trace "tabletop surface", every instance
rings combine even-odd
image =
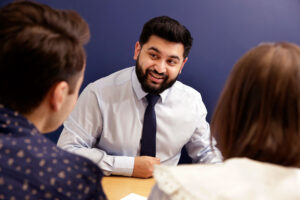
[[[155,181],[153,178],[147,179],[143,179],[130,177],[114,176],[110,176],[106,177],[103,177],[102,184],[105,193],[108,199],[109,200],[119,200],[124,197],[131,193],[135,193],[146,197],[150,194],[151,190],[155,183]]]

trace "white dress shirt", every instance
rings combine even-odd
[[[133,171],[134,163],[134,157],[139,156],[144,114],[147,105],[146,94],[142,89],[135,72],[135,67],[130,67],[114,73],[106,77],[100,79],[88,85],[81,94],[75,107],[69,117],[64,123],[64,128],[57,144],[64,149],[77,154],[87,157],[96,163],[103,170],[105,175],[115,174],[120,175],[131,176]],[[217,148],[213,152],[210,146],[210,130],[209,125],[206,120],[207,111],[199,93],[190,87],[176,81],[174,85],[160,94],[161,97],[156,104],[155,108],[157,123],[156,146],[156,157],[160,158],[161,164],[168,165],[177,165],[181,154],[181,150],[185,144],[188,152],[194,162],[205,163],[210,163],[221,162],[221,155]]]
[[[224,161],[224,163],[216,165],[184,165],[176,167],[164,166],[155,166],[154,175],[157,184],[153,188],[148,200],[234,200],[300,200],[300,168],[285,167],[277,165],[260,162],[245,158],[235,158]]]

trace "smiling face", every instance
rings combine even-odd
[[[136,70],[137,76],[141,84],[144,91],[148,93],[158,94],[162,92],[166,89],[172,86],[175,82],[185,63],[188,59],[183,57],[184,49],[184,45],[181,43],[171,42],[169,41],[154,35],[149,38],[148,42],[141,46],[139,42],[136,43],[135,50],[134,58],[136,61]]]

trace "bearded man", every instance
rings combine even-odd
[[[64,123],[64,128],[57,145],[71,152],[87,157],[95,162],[103,171],[106,176],[110,174],[145,178],[151,177],[155,164],[177,165],[181,154],[181,150],[185,145],[189,155],[195,163],[216,163],[222,161],[222,156],[214,144],[210,146],[210,129],[206,119],[207,111],[200,95],[196,90],[176,80],[188,58],[188,54],[191,48],[193,40],[189,31],[177,21],[167,16],[161,16],[152,19],[145,23],[139,40],[135,45],[134,57],[137,66],[127,68],[100,79],[88,85],[82,93],[75,108],[68,119]]]

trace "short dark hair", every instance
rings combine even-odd
[[[150,36],[155,35],[172,42],[181,43],[184,45],[184,53],[183,58],[187,57],[192,46],[192,43],[193,39],[188,29],[177,21],[167,16],[159,16],[161,17],[156,17],[151,19],[147,22],[144,24],[143,29],[141,33],[139,41],[141,46],[148,42]]]
[[[219,147],[225,159],[233,157],[247,157],[256,160],[287,166],[300,167],[300,61],[300,47],[294,44],[288,43],[268,43],[260,45],[246,53],[235,65],[228,79],[217,105],[211,122],[212,134],[218,138]]]
[[[74,11],[68,10],[59,10],[53,9],[46,5],[41,4],[28,1],[18,1],[7,5],[0,9],[0,104],[23,113],[29,113],[40,104],[52,86],[61,81],[65,81],[69,84],[70,90],[70,94],[74,92],[76,82],[83,69],[86,57],[83,45],[87,43],[90,37],[89,27],[82,17]]]

